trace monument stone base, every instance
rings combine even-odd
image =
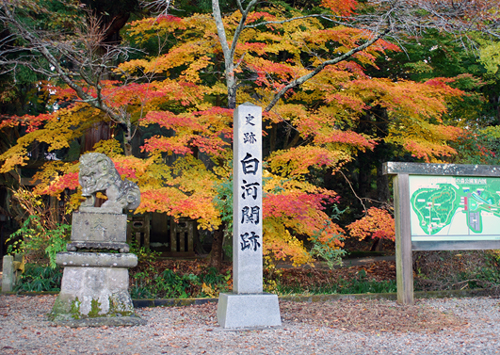
[[[128,291],[128,285],[129,281],[128,268],[137,265],[137,258],[134,254],[78,253],[58,253],[56,263],[65,267],[61,284],[61,290],[54,304],[50,317],[56,324],[74,327],[101,326],[105,325],[112,326],[141,325],[147,323],[135,315],[132,300]]]
[[[278,295],[264,293],[250,294],[220,293],[219,298],[217,316],[220,326],[225,329],[242,329],[281,326],[281,322]]]

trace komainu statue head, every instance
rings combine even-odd
[[[103,192],[107,197],[107,201],[101,206],[108,208],[119,210],[120,212],[124,209],[129,210],[134,210],[140,205],[140,192],[138,186],[134,183],[126,179],[122,180],[111,159],[104,154],[100,153],[86,153],[80,157],[80,163],[79,182],[82,188],[82,195],[88,199],[82,203],[81,207],[94,207],[95,200],[97,192]]]

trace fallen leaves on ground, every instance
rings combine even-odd
[[[280,284],[286,286],[292,286],[299,285],[305,289],[314,286],[318,287],[322,286],[326,286],[340,279],[346,281],[358,278],[362,270],[364,275],[366,281],[386,281],[395,280],[396,276],[395,261],[377,261],[369,264],[347,267],[345,266],[332,270],[320,268],[291,268],[281,269],[279,276]],[[266,270],[264,273],[266,277]]]
[[[283,320],[287,322],[330,327],[341,330],[372,333],[387,332],[436,332],[445,329],[457,329],[464,326],[468,323],[452,314],[444,313],[419,302],[414,305],[400,305],[394,301],[378,300],[344,300],[311,303],[284,301],[280,302],[281,314]]]
[[[466,321],[450,313],[444,313],[418,300],[415,305],[401,305],[394,301],[382,300],[358,300],[342,299],[333,301],[321,302],[304,302],[280,301],[280,308],[283,325],[290,324],[305,324],[320,327],[326,327],[343,331],[351,331],[369,333],[392,332],[396,333],[417,332],[433,333],[445,330],[456,330],[467,325]],[[209,326],[217,327],[217,303],[208,303],[201,305],[194,305],[187,307],[172,307],[183,313],[178,316],[175,325],[188,324],[194,322],[199,322]]]

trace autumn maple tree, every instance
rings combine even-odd
[[[136,53],[103,44],[102,28],[97,20],[90,21],[90,33],[75,25],[70,41],[44,36],[31,27],[25,27],[20,19],[44,11],[34,6],[24,10],[11,1],[2,0],[1,19],[22,41],[21,49],[31,48],[34,58],[20,64],[34,66],[35,56],[44,58],[47,80],[39,87],[48,95],[51,111],[42,115],[15,117],[2,121],[0,128],[25,125],[28,132],[0,157],[2,173],[23,165],[29,158],[29,148],[35,142],[44,142],[52,152],[68,147],[97,123],[104,122],[123,134],[97,143],[93,148],[112,156],[121,173],[140,185],[144,199],[138,212],[162,212],[174,217],[188,217],[197,221],[200,228],[214,231],[213,265],[217,266],[231,208],[229,189],[224,187],[231,182],[232,134],[232,112],[237,105],[249,101],[264,108],[265,143],[264,252],[277,258],[291,257],[296,264],[312,261],[302,242],[308,239],[339,249],[345,231],[330,218],[327,210],[341,198],[318,179],[319,171],[334,174],[361,155],[373,151],[383,144],[391,145],[422,161],[442,161],[456,152],[450,143],[462,136],[463,127],[442,120],[450,101],[459,99],[465,92],[453,86],[454,78],[433,77],[421,82],[405,79],[370,75],[369,71],[377,71],[377,58],[401,51],[396,40],[409,39],[420,31],[433,27],[458,34],[463,30],[495,33],[497,1],[379,1],[331,0],[315,1],[299,10],[284,2],[260,3],[255,0],[225,4],[213,0],[211,10],[187,15],[178,9],[182,1],[165,10],[158,16],[131,21],[122,34],[127,47],[140,49]],[[77,165],[73,162],[51,161],[35,176],[43,182],[38,187],[40,193],[56,194],[67,188],[77,189]],[[369,208],[367,216],[373,225],[389,220],[387,215]],[[3,64],[12,68],[21,62],[4,56]],[[380,116],[384,118],[384,136],[378,134]],[[140,144],[142,151],[133,154],[133,144]],[[61,58],[68,59],[73,65],[63,66]],[[76,207],[79,199],[76,194],[70,206]],[[34,0],[25,0],[25,4],[39,4]]]

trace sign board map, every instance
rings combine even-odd
[[[411,212],[411,241],[438,241],[461,240],[465,241],[488,240],[500,240],[500,178],[457,176],[436,176],[410,175],[409,181]]]

